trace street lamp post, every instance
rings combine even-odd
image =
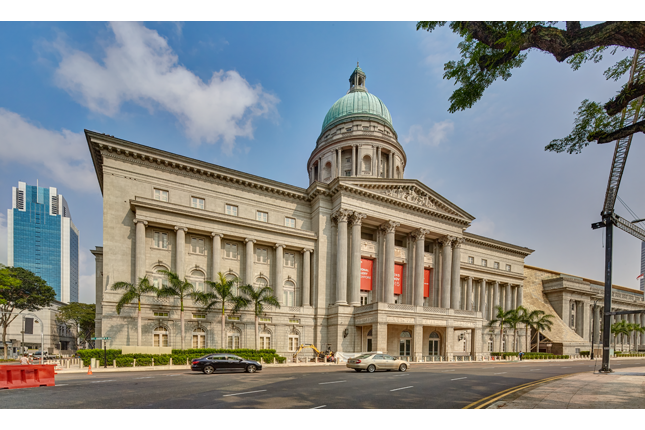
[[[594,361],[595,337],[595,327],[596,329],[595,322],[596,314],[597,300],[594,300],[593,310],[592,321],[592,340],[591,342],[592,346],[590,354],[590,359]]]

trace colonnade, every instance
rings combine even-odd
[[[369,145],[374,150],[369,155],[372,162],[372,169],[368,176],[375,177],[381,177],[381,172],[383,165],[383,157],[387,160],[385,164],[386,168],[383,172],[383,178],[394,178],[395,172],[394,168],[395,162],[395,153],[391,151],[384,152],[382,146],[376,145]],[[331,170],[332,174],[332,178],[344,176],[342,168],[343,150],[348,150],[347,146],[341,147],[330,149],[329,152],[333,153]],[[316,181],[323,182],[323,166],[322,161],[325,154],[321,154],[309,169],[309,175],[310,183]],[[351,168],[350,177],[361,176],[361,165],[358,156],[358,151],[362,144],[351,144]],[[376,161],[372,161],[375,156]]]
[[[140,219],[134,219],[135,227],[135,264],[134,271],[135,277],[134,282],[138,282],[139,278],[146,276],[147,267],[146,262],[146,237],[145,232],[148,222]],[[311,262],[313,249],[306,248],[301,250],[303,265],[300,286],[302,301],[302,306],[311,306]],[[282,306],[284,300],[284,288],[283,266],[285,244],[275,244],[275,266],[273,272],[273,287],[276,298]],[[187,227],[174,226],[176,245],[174,266],[176,272],[180,279],[184,279],[186,266],[185,261],[186,250],[185,250]],[[254,285],[254,269],[255,259],[254,246],[257,240],[247,237],[244,241],[245,245],[244,256],[244,277],[240,280],[249,285]],[[209,279],[214,282],[218,281],[218,274],[221,270],[221,252],[222,246],[221,241],[224,235],[218,232],[211,232],[212,246],[211,258],[212,268]]]

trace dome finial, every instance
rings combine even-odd
[[[365,87],[366,74],[361,70],[359,66],[359,62],[357,60],[357,65],[350,77],[349,81],[350,83],[350,87],[349,92],[358,91],[368,91]]]
[[[357,68],[359,68],[359,61],[357,61]]]

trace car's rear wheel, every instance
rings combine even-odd
[[[206,374],[212,374],[215,370],[215,368],[214,367],[210,365],[206,365],[203,369],[203,372]]]
[[[367,372],[372,373],[376,370],[374,365],[372,364],[367,367]]]
[[[361,372],[362,369],[353,369],[357,372]]]
[[[246,372],[251,373],[255,373],[257,369],[257,367],[256,366],[251,364],[246,367]]]
[[[401,364],[399,367],[399,371],[404,372],[407,370],[407,365],[405,364]]]

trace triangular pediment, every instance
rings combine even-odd
[[[374,179],[354,180],[342,178],[341,180],[344,185],[351,186],[403,203],[435,212],[459,218],[469,222],[475,219],[474,217],[450,201],[417,180],[406,180]]]

